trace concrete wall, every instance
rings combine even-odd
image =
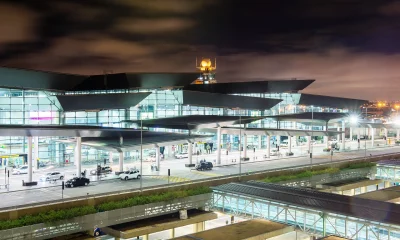
[[[185,183],[178,185],[169,187],[168,189],[162,188],[151,189],[142,191],[136,190],[131,192],[118,194],[111,194],[106,196],[90,197],[85,199],[68,201],[40,206],[10,210],[0,212],[0,220],[17,219],[18,217],[30,214],[36,214],[53,210],[66,209],[74,207],[90,205],[97,205],[106,202],[123,200],[132,197],[140,195],[150,195],[170,191],[194,188],[203,186],[208,187],[216,186],[232,182],[236,182],[254,180],[260,180],[269,177],[284,175],[291,175],[305,170],[309,170],[310,166],[306,166],[302,167],[295,167],[283,170],[270,170],[261,172],[245,173],[241,176],[223,176],[214,178],[204,179],[203,180],[190,183]],[[348,161],[330,163],[326,163],[311,167],[313,170],[324,169],[328,167],[335,167],[339,168],[347,165],[350,163],[373,162],[390,159],[400,159],[400,153],[389,156],[374,156],[370,157],[365,160],[364,158]]]

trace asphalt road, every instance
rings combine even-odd
[[[160,185],[168,183],[168,169],[171,169],[171,177],[169,177],[169,182],[174,183],[225,175],[238,174],[240,170],[244,173],[255,171],[266,170],[310,164],[311,160],[308,155],[301,156],[301,148],[292,148],[295,156],[290,158],[282,157],[272,157],[268,159],[263,159],[264,151],[247,151],[251,161],[243,162],[239,168],[239,153],[231,153],[227,156],[222,154],[222,166],[215,166],[213,170],[201,172],[189,169],[184,166],[188,159],[173,159],[161,161],[160,172],[151,171],[149,162],[143,163],[143,173],[142,186],[147,187]],[[22,180],[26,179],[27,175],[12,175],[10,178],[10,187],[8,192],[3,185],[0,191],[0,209],[2,208],[62,199],[61,180],[54,183],[40,182],[38,186],[30,187],[22,187]],[[122,181],[118,179],[111,179],[116,176],[111,175],[106,176],[108,180],[96,181],[97,177],[92,177],[91,182],[89,186],[65,189],[63,194],[64,200],[72,197],[87,196],[115,191],[122,191],[140,188],[140,180],[136,180]],[[74,166],[60,168],[47,168],[34,173],[34,180],[39,179],[41,175],[51,171],[59,171],[65,174],[66,179],[73,177],[76,171]],[[331,161],[331,155],[323,152],[324,145],[313,145],[314,156],[312,159],[312,164],[327,162]],[[365,150],[359,150],[334,153],[332,160],[336,161],[365,156]],[[391,147],[368,149],[367,155],[376,155],[399,152],[400,147]],[[215,160],[215,153],[210,155],[194,156],[193,161],[195,163],[201,159],[205,159],[211,161]],[[140,168],[140,163],[131,163],[125,165],[126,168],[133,167]],[[0,174],[0,184],[4,184],[4,172]],[[354,145],[357,149],[357,142],[348,143],[348,145]],[[117,169],[118,162],[112,168]],[[88,171],[95,166],[88,166]],[[232,161],[236,158],[236,162]]]

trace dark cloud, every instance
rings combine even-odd
[[[263,1],[253,0],[244,1],[234,0],[88,0],[54,1],[4,0],[0,3],[0,46],[0,64],[8,66],[74,73],[97,74],[110,70],[115,72],[156,71],[194,71],[195,57],[218,57],[218,81],[245,81],[251,79],[312,78],[318,80],[306,90],[311,93],[372,99],[379,98],[397,98],[396,85],[400,83],[400,44],[400,5],[398,1],[327,0],[277,1],[267,0]]]

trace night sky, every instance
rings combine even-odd
[[[101,74],[105,71],[122,72],[186,72],[195,71],[195,57],[217,57],[217,79],[221,82],[269,79],[280,79],[305,78],[318,80],[304,92],[318,94],[375,100],[380,99],[397,100],[400,81],[400,1],[382,0],[288,0],[284,1],[254,0],[241,1],[235,0],[87,0],[67,1],[1,0],[0,5],[0,64],[4,66],[81,74]]]

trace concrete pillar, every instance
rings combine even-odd
[[[205,230],[205,222],[203,222],[205,221],[193,224],[193,232],[195,233],[200,232]]]
[[[386,128],[384,128],[384,133],[386,141],[385,139],[385,145],[389,144],[388,143],[388,138],[387,140],[388,134],[388,129]]]
[[[77,173],[76,175],[77,177],[81,177],[81,172],[82,174],[81,167],[81,137],[76,137],[75,154],[75,159],[74,159],[76,167],[77,167]]]
[[[217,129],[217,164],[219,164],[220,166],[221,162],[221,128],[220,125]]]
[[[244,158],[247,158],[247,135],[245,132],[243,136],[244,138],[244,144],[243,148],[244,154]]]
[[[342,145],[341,147],[342,151],[345,151],[345,128],[346,130],[345,126],[345,122],[343,119],[342,124],[342,128],[343,134],[342,132],[342,136],[341,140],[342,138],[342,142],[341,146]]]
[[[189,164],[192,164],[193,154],[193,144],[190,142],[188,142],[188,156]]]
[[[372,127],[370,133],[371,131],[371,147],[374,147],[374,141],[375,129],[373,128]]]
[[[279,134],[278,136],[276,136],[277,141],[277,145],[280,146],[281,140],[280,141],[281,137]]]
[[[292,152],[292,136],[288,136],[288,151],[289,153]]]
[[[262,135],[259,135],[258,138],[258,149],[260,150],[262,147]]]
[[[329,148],[329,145],[328,136],[324,136],[324,138],[323,139],[325,140],[323,140],[325,145],[325,148]]]
[[[124,153],[123,152],[119,152],[119,172],[123,172],[123,167]]]
[[[308,148],[309,153],[311,153],[311,143],[312,145],[311,140],[311,136],[307,136]]]
[[[340,139],[340,134],[337,134],[337,142],[339,145]],[[340,131],[340,127],[337,127],[337,131]]]
[[[156,145],[156,149],[154,150],[156,150],[156,154],[155,161],[156,161],[155,163],[157,167],[158,171],[160,171],[160,154],[161,156],[160,151],[160,146]]]
[[[39,137],[34,137],[34,161],[37,171],[39,167],[37,163],[39,159]]]
[[[360,145],[361,139],[360,137],[361,133],[360,134],[361,130],[362,129],[358,128],[357,135],[357,148],[360,149]]]
[[[110,164],[113,163],[113,153],[111,152],[109,152],[109,160]]]
[[[350,127],[349,129],[350,133],[349,138],[351,142],[353,139],[353,128]]]
[[[354,196],[355,194],[355,189],[351,189],[350,192],[350,196]]]
[[[388,188],[392,186],[391,182],[387,181],[384,181],[384,188]]]
[[[368,192],[367,191],[367,186],[363,186],[365,187],[361,187],[360,190],[361,194],[364,193]]]
[[[147,234],[145,235],[143,235],[142,238],[144,240],[149,240],[149,235]]]
[[[170,233],[169,236],[170,234],[169,238],[175,238],[175,228],[171,228],[170,231]]]
[[[270,142],[271,138],[268,134],[267,136],[266,139],[267,143],[266,141],[267,151],[267,155],[266,153],[267,158],[270,158],[271,147],[271,143]]]
[[[397,129],[396,138],[397,141],[400,141],[400,134],[399,136],[400,132],[400,129]]]
[[[28,182],[32,182],[32,175],[33,171],[32,162],[32,138],[30,135],[28,138],[27,136],[28,146],[28,152],[27,156],[28,166]]]

